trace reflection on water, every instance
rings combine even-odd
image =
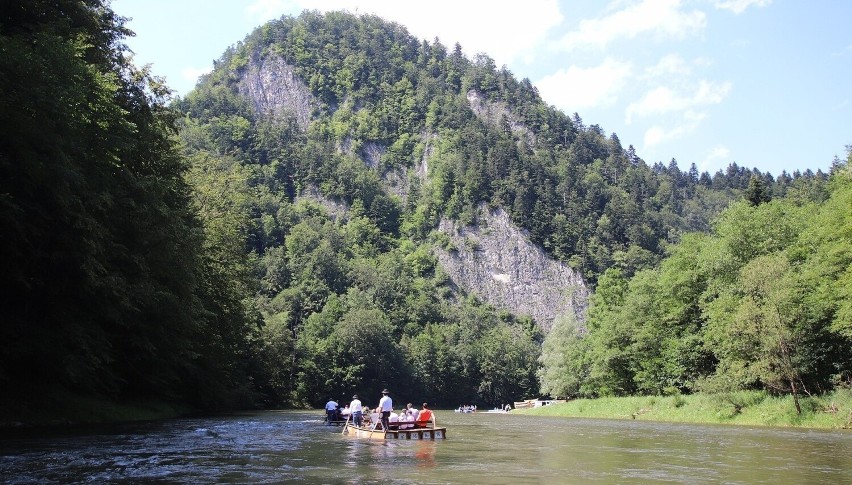
[[[590,483],[852,483],[852,435],[847,431],[826,431],[686,425],[644,422],[545,418],[506,414],[438,412],[449,433],[444,441],[381,441],[342,436],[338,427],[324,426],[320,412],[284,411],[198,419],[184,419],[107,427],[19,432],[13,437],[8,429],[0,439],[0,483],[116,483],[120,482],[219,483],[278,483],[301,481],[308,483]]]

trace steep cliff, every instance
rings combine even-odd
[[[508,214],[500,208],[491,210],[482,205],[477,223],[469,226],[463,226],[457,221],[442,219],[438,230],[448,235],[450,240],[449,249],[441,248],[436,249],[440,264],[457,285],[493,305],[519,315],[528,315],[534,318],[544,331],[549,331],[555,318],[561,315],[572,313],[581,321],[587,306],[589,292],[581,276],[571,268],[549,258],[541,249],[530,242],[525,233],[517,228],[510,220]]]
[[[508,104],[504,102],[486,100],[478,91],[472,89],[467,92],[467,98],[470,108],[478,118],[490,126],[499,128],[504,121],[513,133],[529,146],[535,146],[536,142],[536,136],[512,111]]]
[[[280,56],[270,55],[259,60],[253,59],[249,64],[237,86],[238,92],[250,100],[257,114],[261,116],[270,116],[277,117],[289,115],[294,118],[302,130],[306,130],[310,122],[315,102],[310,90],[297,75],[293,67],[285,62]]]

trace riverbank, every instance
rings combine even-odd
[[[653,421],[762,426],[795,427],[834,429],[852,429],[852,389],[843,389],[826,395],[800,398],[802,414],[798,416],[792,396],[772,396],[765,392],[747,391],[732,393],[665,396],[643,396],[570,400],[564,403],[554,404],[537,408],[513,410],[512,413],[549,416],[646,420]]]
[[[16,400],[8,396],[0,399],[0,429],[8,428],[106,423],[163,419],[193,414],[198,411],[187,406],[158,400],[140,400],[118,402],[104,397],[83,396],[64,391],[57,391],[48,397],[32,398]]]

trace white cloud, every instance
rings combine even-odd
[[[693,108],[717,104],[723,101],[730,91],[732,86],[731,82],[713,83],[702,79],[690,94],[665,86],[659,86],[649,91],[638,101],[630,104],[626,109],[626,122],[630,124],[635,116],[643,117],[693,109]]]
[[[575,112],[585,108],[611,105],[617,98],[633,71],[631,64],[617,61],[611,58],[607,58],[598,67],[584,68],[572,66],[545,77],[535,84],[544,100],[567,112]]]
[[[674,75],[681,76],[686,76],[692,73],[691,68],[683,58],[675,54],[669,54],[660,59],[656,65],[646,68],[644,75],[647,78],[651,79],[664,77],[667,78]]]
[[[645,147],[652,147],[660,144],[665,139],[668,137],[665,129],[659,126],[654,126],[645,131],[644,138],[643,140]]]
[[[709,59],[705,57],[698,57],[688,61],[676,54],[669,54],[662,57],[655,65],[645,68],[643,75],[644,80],[654,80],[659,78],[663,78],[668,80],[677,79],[686,79],[692,75],[695,68],[703,69],[712,66],[713,62]]]
[[[414,36],[431,41],[437,35],[445,45],[451,46],[458,41],[467,55],[483,52],[494,58],[498,66],[532,55],[535,46],[543,40],[549,29],[560,24],[563,18],[556,0],[527,0],[521,5],[509,7],[507,3],[497,3],[484,7],[477,2],[465,2],[453,0],[432,0],[427,8],[414,7],[406,2],[383,0],[375,3],[383,4],[376,10],[379,15],[404,24]]]
[[[698,168],[703,172],[708,170],[708,167],[719,166],[730,159],[730,151],[726,146],[718,145],[706,155]]]
[[[654,114],[659,114],[679,109],[687,104],[687,100],[683,97],[674,92],[671,88],[660,86],[646,93],[640,101],[632,103],[626,108],[626,121],[628,124],[632,122],[634,114],[641,116],[648,116]]]
[[[181,70],[181,75],[183,79],[190,82],[194,84],[198,79],[202,75],[210,73],[212,70],[212,66],[204,68],[186,67]]]
[[[285,12],[289,12],[299,4],[293,0],[256,0],[246,7],[246,13],[251,17],[255,19],[259,22],[265,22],[271,19],[279,17]]]
[[[771,4],[773,0],[714,0],[714,6],[718,9],[728,10],[736,14],[740,14],[748,8],[753,5],[757,7],[764,7]]]
[[[247,13],[264,21],[289,12],[297,12],[303,9],[313,9],[325,12],[332,10],[345,10],[360,14],[373,14],[402,25],[414,36],[431,41],[437,36],[443,44],[451,48],[457,42],[461,44],[466,55],[470,57],[483,51],[494,59],[498,67],[519,59],[529,61],[537,51],[536,47],[545,37],[549,29],[560,24],[563,19],[557,0],[528,0],[519,5],[504,3],[489,4],[485,7],[482,3],[453,0],[432,0],[427,6],[396,0],[366,0],[359,2],[348,0],[257,0],[247,8]]]
[[[644,0],[602,18],[581,20],[578,31],[571,32],[558,41],[557,46],[569,51],[582,46],[596,46],[603,48],[613,41],[620,39],[632,39],[642,34],[653,34],[661,38],[683,38],[690,34],[703,30],[706,24],[706,15],[697,9],[687,12],[682,9],[680,0]]]
[[[649,149],[691,133],[695,132],[701,122],[707,115],[703,113],[689,110],[685,111],[681,120],[675,125],[667,128],[660,125],[655,125],[645,131],[643,140],[644,144],[644,148]]]

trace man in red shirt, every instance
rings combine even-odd
[[[423,428],[427,427],[429,421],[433,421],[433,415],[432,411],[428,407],[428,403],[424,402],[422,406],[422,409],[419,414],[416,422],[417,426]]]

